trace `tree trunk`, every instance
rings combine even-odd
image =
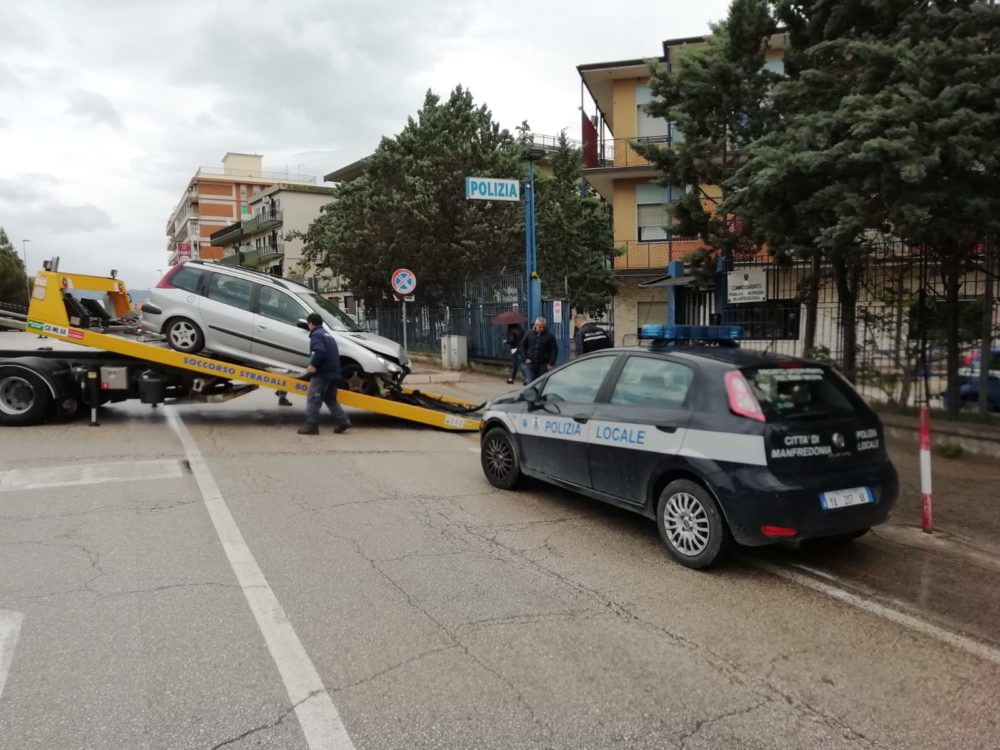
[[[990,366],[992,355],[994,295],[995,274],[993,258],[995,252],[993,246],[993,237],[987,237],[984,245],[985,291],[983,299],[983,312],[981,326],[979,385],[979,413],[984,416],[990,414],[991,407],[990,400]]]
[[[959,302],[961,276],[959,260],[953,251],[942,259],[942,273],[945,290],[946,358],[947,384],[946,389],[947,411],[951,416],[957,415],[960,410],[958,373],[960,361],[960,350],[959,331],[960,327]]]
[[[815,348],[815,339],[817,324],[821,266],[821,256],[818,250],[814,250],[810,262],[810,271],[807,280],[806,294],[804,299],[806,316],[803,337],[803,356],[810,357]]]
[[[856,382],[857,372],[857,319],[856,302],[858,269],[847,263],[844,259],[840,259],[834,263],[835,282],[837,287],[840,312],[841,338],[843,348],[841,361],[843,374],[852,383]]]
[[[903,265],[895,282],[893,320],[893,347],[895,354],[895,366],[900,379],[897,404],[903,407],[907,406],[911,390],[912,378],[910,355],[910,350],[904,335],[904,326],[907,322],[904,313],[905,303],[909,295],[906,284],[912,269]]]

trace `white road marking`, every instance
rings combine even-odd
[[[173,407],[164,407],[168,421],[182,444],[209,514],[229,561],[280,674],[310,750],[354,750],[354,746],[335,706],[317,671],[249,549],[195,441]]]
[[[178,478],[184,475],[178,460],[150,460],[141,461],[41,467],[11,470],[0,472],[0,492],[116,482],[158,479]]]
[[[861,610],[937,640],[955,648],[987,661],[1000,665],[1000,649],[966,636],[950,631],[919,618],[891,608],[857,594],[787,569],[779,565],[759,560],[749,560],[753,565],[764,571],[827,595]]]
[[[0,610],[0,696],[2,694],[13,658],[14,649],[17,642],[23,618],[23,613],[9,610]]]
[[[478,447],[469,447],[468,450],[478,453],[480,452],[480,448]]]

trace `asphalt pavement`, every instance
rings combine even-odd
[[[1000,748],[1000,564],[982,528],[966,533],[957,520],[931,541],[915,530],[905,497],[898,520],[851,546],[814,545],[749,552],[710,572],[694,572],[670,562],[651,521],[541,484],[516,492],[497,492],[481,476],[475,435],[448,433],[355,411],[352,431],[336,436],[328,423],[317,437],[295,435],[304,402],[282,409],[272,393],[258,392],[224,405],[159,408],[123,405],[103,409],[100,428],[79,423],[0,431],[0,747],[5,748],[806,748]],[[464,374],[460,382],[425,387],[476,400],[509,388],[500,378]],[[968,463],[953,472],[986,504],[997,467]],[[947,498],[950,480],[943,470],[936,492]]]

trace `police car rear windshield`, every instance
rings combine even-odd
[[[865,406],[846,383],[828,368],[811,366],[789,366],[785,367],[758,367],[746,368],[742,371],[763,411],[767,421],[804,420],[857,415]]]

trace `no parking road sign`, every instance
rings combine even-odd
[[[416,285],[416,278],[414,273],[408,269],[404,268],[400,268],[393,272],[391,279],[391,284],[392,288],[398,295],[403,296],[411,295],[415,291]]]

